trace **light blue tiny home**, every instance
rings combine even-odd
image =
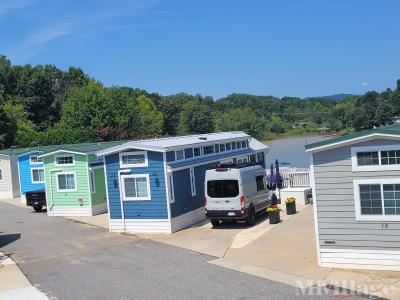
[[[110,231],[121,232],[164,232],[171,233],[197,223],[205,218],[204,209],[204,183],[205,171],[219,163],[235,163],[252,162],[260,164],[265,168],[265,156],[269,148],[244,132],[224,132],[208,134],[135,141],[98,151],[96,155],[104,157],[109,215]]]
[[[25,198],[26,193],[32,191],[40,190],[45,188],[44,177],[44,173],[43,158],[39,157],[44,151],[38,150],[28,150],[27,148],[26,152],[17,155],[20,186],[20,190],[21,198]]]

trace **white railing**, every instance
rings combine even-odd
[[[310,173],[308,169],[291,169],[287,168],[289,169],[282,169],[280,172],[281,175],[283,180],[283,188],[308,187],[310,187],[310,176],[309,178]],[[269,169],[266,174],[269,175]]]
[[[283,179],[283,187],[289,188],[294,187],[310,187],[310,185],[309,172],[296,172],[298,171],[294,172],[282,173],[281,175]]]

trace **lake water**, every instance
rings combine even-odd
[[[270,149],[267,155],[267,166],[275,162],[275,158],[281,163],[290,163],[290,166],[301,168],[309,168],[309,154],[305,152],[305,137],[292,137],[290,138],[269,141],[267,141],[266,144]],[[307,142],[308,144],[324,140],[329,139],[328,137],[316,136],[307,136]]]

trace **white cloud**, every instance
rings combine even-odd
[[[24,48],[28,48],[41,45],[61,37],[72,33],[72,29],[70,25],[58,25],[58,26],[51,28],[46,28],[31,35],[25,43]]]
[[[0,3],[0,15],[4,15],[23,8],[33,3],[35,1],[31,0],[2,0]]]
[[[368,86],[370,84],[367,82],[363,82],[360,84],[364,87]]]

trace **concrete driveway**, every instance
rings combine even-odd
[[[176,246],[197,252],[221,258],[225,256],[230,249],[240,249],[253,242],[280,224],[270,225],[265,213],[257,218],[257,222],[255,226],[251,227],[242,222],[223,223],[217,227],[213,228],[208,219],[191,227],[172,234],[139,234],[140,237],[149,239]],[[284,210],[281,213],[281,218],[283,222],[293,216],[287,216]],[[304,209],[304,205],[297,206],[299,212]]]
[[[147,235],[146,238],[198,252],[217,257],[209,263],[294,286],[298,287],[311,288],[328,285],[347,289],[390,299],[400,299],[400,272],[319,268],[317,261],[313,217],[313,205],[299,206],[299,212],[295,215],[287,217],[285,210],[281,212],[282,222],[271,226],[265,216],[258,220],[258,224],[252,228],[242,224],[232,223],[213,229],[209,223],[205,222],[194,227],[169,235]]]

